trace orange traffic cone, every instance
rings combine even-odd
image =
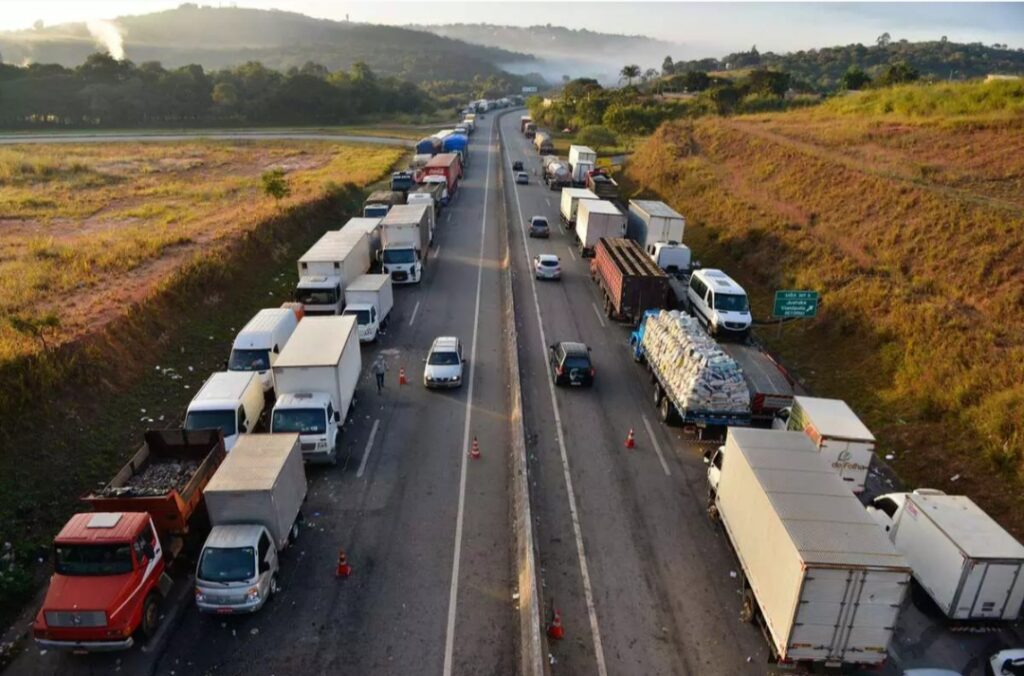
[[[407,384],[407,379],[406,379],[404,367],[400,367],[399,376],[399,385],[403,385]]]
[[[625,442],[625,446],[627,449],[631,449],[635,448],[634,429],[630,428],[627,438]]]
[[[562,626],[560,612],[558,609],[554,609],[553,619],[547,630],[547,634],[550,639],[557,640],[562,640],[564,637],[564,630]]]
[[[480,459],[481,454],[477,438],[474,437],[470,452],[471,457],[474,459]]]
[[[346,578],[350,576],[353,571],[352,567],[348,564],[346,555],[343,549],[339,549],[338,561],[336,571],[336,576],[340,578]]]

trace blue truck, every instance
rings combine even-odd
[[[407,171],[398,171],[392,173],[390,186],[392,191],[407,193],[415,187],[414,173]]]
[[[442,143],[441,139],[432,136],[421,139],[415,146],[416,154],[428,154],[432,156],[441,152],[442,147]]]
[[[653,401],[659,412],[659,417],[665,424],[678,423],[703,429],[710,427],[750,426],[752,421],[750,410],[741,411],[690,410],[677,395],[676,390],[663,367],[658,364],[658,360],[648,358],[645,342],[646,327],[650,318],[659,314],[662,310],[648,310],[644,314],[640,324],[630,335],[629,348],[634,361],[645,365],[651,374],[653,383]]]
[[[442,142],[442,151],[445,153],[455,153],[459,154],[463,167],[465,167],[468,154],[468,147],[469,141],[468,136],[461,134],[452,134],[445,137]]]

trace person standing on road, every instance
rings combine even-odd
[[[384,358],[383,354],[378,354],[371,366],[371,372],[375,375],[378,393],[381,394],[384,384],[385,375],[388,370],[388,367]]]

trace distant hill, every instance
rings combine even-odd
[[[416,82],[440,80],[461,80],[505,74],[497,64],[507,62],[529,64],[534,58],[527,54],[477,45],[404,28],[316,19],[297,13],[274,10],[204,7],[186,3],[176,9],[112,20],[114,41],[121,34],[125,57],[137,63],[155,60],[170,68],[197,63],[208,69],[234,66],[254,59],[281,71],[313,60],[333,70],[349,68],[355,61],[365,61],[375,73],[396,76]],[[6,63],[58,63],[70,67],[82,63],[88,54],[96,51],[100,40],[93,36],[85,23],[73,23],[33,30],[0,33],[0,54]]]
[[[680,73],[693,70],[709,71],[730,70],[755,67],[767,67],[784,71],[791,74],[797,82],[819,91],[836,90],[844,73],[852,66],[858,66],[874,78],[891,64],[906,62],[926,78],[964,80],[982,77],[994,73],[1024,74],[1024,49],[988,46],[978,43],[964,44],[939,40],[923,42],[900,41],[868,46],[857,44],[778,54],[770,52],[760,53],[755,51],[734,53],[719,59],[713,58],[675,62],[675,72]]]
[[[514,72],[537,70],[552,80],[558,81],[564,73],[572,77],[589,76],[607,82],[617,81],[619,71],[625,63],[636,63],[644,69],[651,67],[659,68],[665,56],[680,50],[680,45],[644,36],[601,33],[582,29],[576,30],[558,26],[544,25],[521,27],[484,24],[449,24],[445,25],[413,25],[408,27],[479,45],[532,54],[541,61],[525,64],[502,62],[503,67]]]

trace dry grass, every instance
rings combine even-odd
[[[1020,535],[1024,533],[1024,321],[1024,127],[1020,116],[970,122],[937,115],[927,120],[881,115],[833,113],[820,109],[783,114],[667,124],[635,155],[628,171],[630,180],[659,194],[689,217],[687,239],[705,265],[718,264],[736,275],[751,292],[756,317],[768,318],[772,292],[779,288],[814,288],[824,294],[819,319],[787,326],[777,348],[818,393],[848,399],[878,434],[886,452],[895,452],[898,469],[913,483],[969,493]]]
[[[364,185],[381,177],[404,152],[399,149],[309,142],[237,143],[196,141],[185,143],[105,144],[14,146],[0,151],[0,365],[41,349],[39,340],[11,326],[10,317],[56,316],[60,325],[48,332],[51,347],[90,331],[129,304],[143,299],[162,278],[195,254],[240,236],[279,210],[323,194],[332,183]],[[285,169],[292,193],[279,205],[261,193],[259,174],[277,166]]]

